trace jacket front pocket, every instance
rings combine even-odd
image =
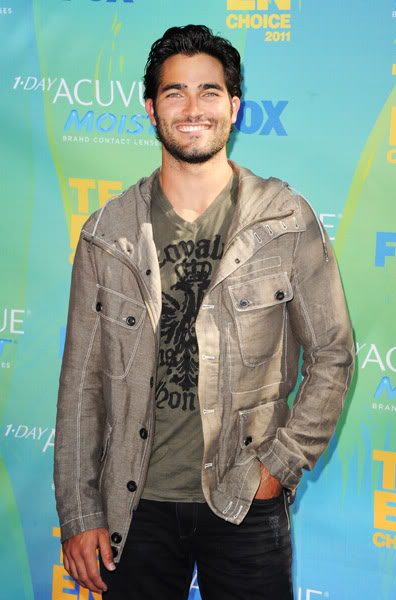
[[[242,360],[245,365],[251,367],[262,365],[278,354],[282,348],[285,317],[286,303],[294,297],[287,273],[277,273],[231,286],[229,286],[238,337],[239,347]]]
[[[286,400],[281,399],[276,401],[265,403],[250,409],[239,411],[239,445],[242,452],[238,461],[243,462],[250,455],[259,456],[264,454],[274,439],[279,427],[284,427],[287,422],[289,415],[289,408]]]
[[[123,378],[127,375],[136,353],[140,337],[143,329],[142,325],[147,311],[144,305],[115,291],[98,285],[97,296],[92,308],[100,317],[100,337],[103,371],[112,378]]]

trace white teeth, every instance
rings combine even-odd
[[[198,125],[194,126],[192,125],[190,126],[179,126],[178,129],[183,132],[192,132],[205,130],[209,128],[209,126],[205,125]]]

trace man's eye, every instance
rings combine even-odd
[[[218,96],[218,93],[214,92],[206,92],[205,95],[208,96]]]
[[[181,95],[180,93],[176,92],[172,93],[171,93],[166,96],[171,98],[174,97],[180,97]]]

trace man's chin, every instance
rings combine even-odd
[[[200,153],[188,155],[184,154],[185,155],[180,155],[178,159],[182,162],[185,162],[189,164],[201,164],[206,162],[213,158],[218,152],[216,151],[217,152],[209,153]],[[178,158],[175,155],[174,158]]]
[[[179,147],[174,147],[169,145],[162,142],[168,153],[176,160],[180,162],[184,162],[190,164],[200,164],[204,163],[208,161],[216,155],[223,148],[217,148],[210,151],[206,151],[192,150],[188,151]]]

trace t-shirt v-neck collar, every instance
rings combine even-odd
[[[184,220],[175,210],[163,191],[160,183],[159,176],[157,176],[154,182],[153,191],[158,201],[159,207],[164,214],[172,223],[180,226],[187,230],[194,232],[199,228],[201,224],[209,219],[218,211],[219,207],[227,197],[231,197],[231,203],[232,201],[232,196],[231,192],[237,177],[235,173],[232,174],[226,185],[220,193],[202,214],[200,215],[192,222]]]

